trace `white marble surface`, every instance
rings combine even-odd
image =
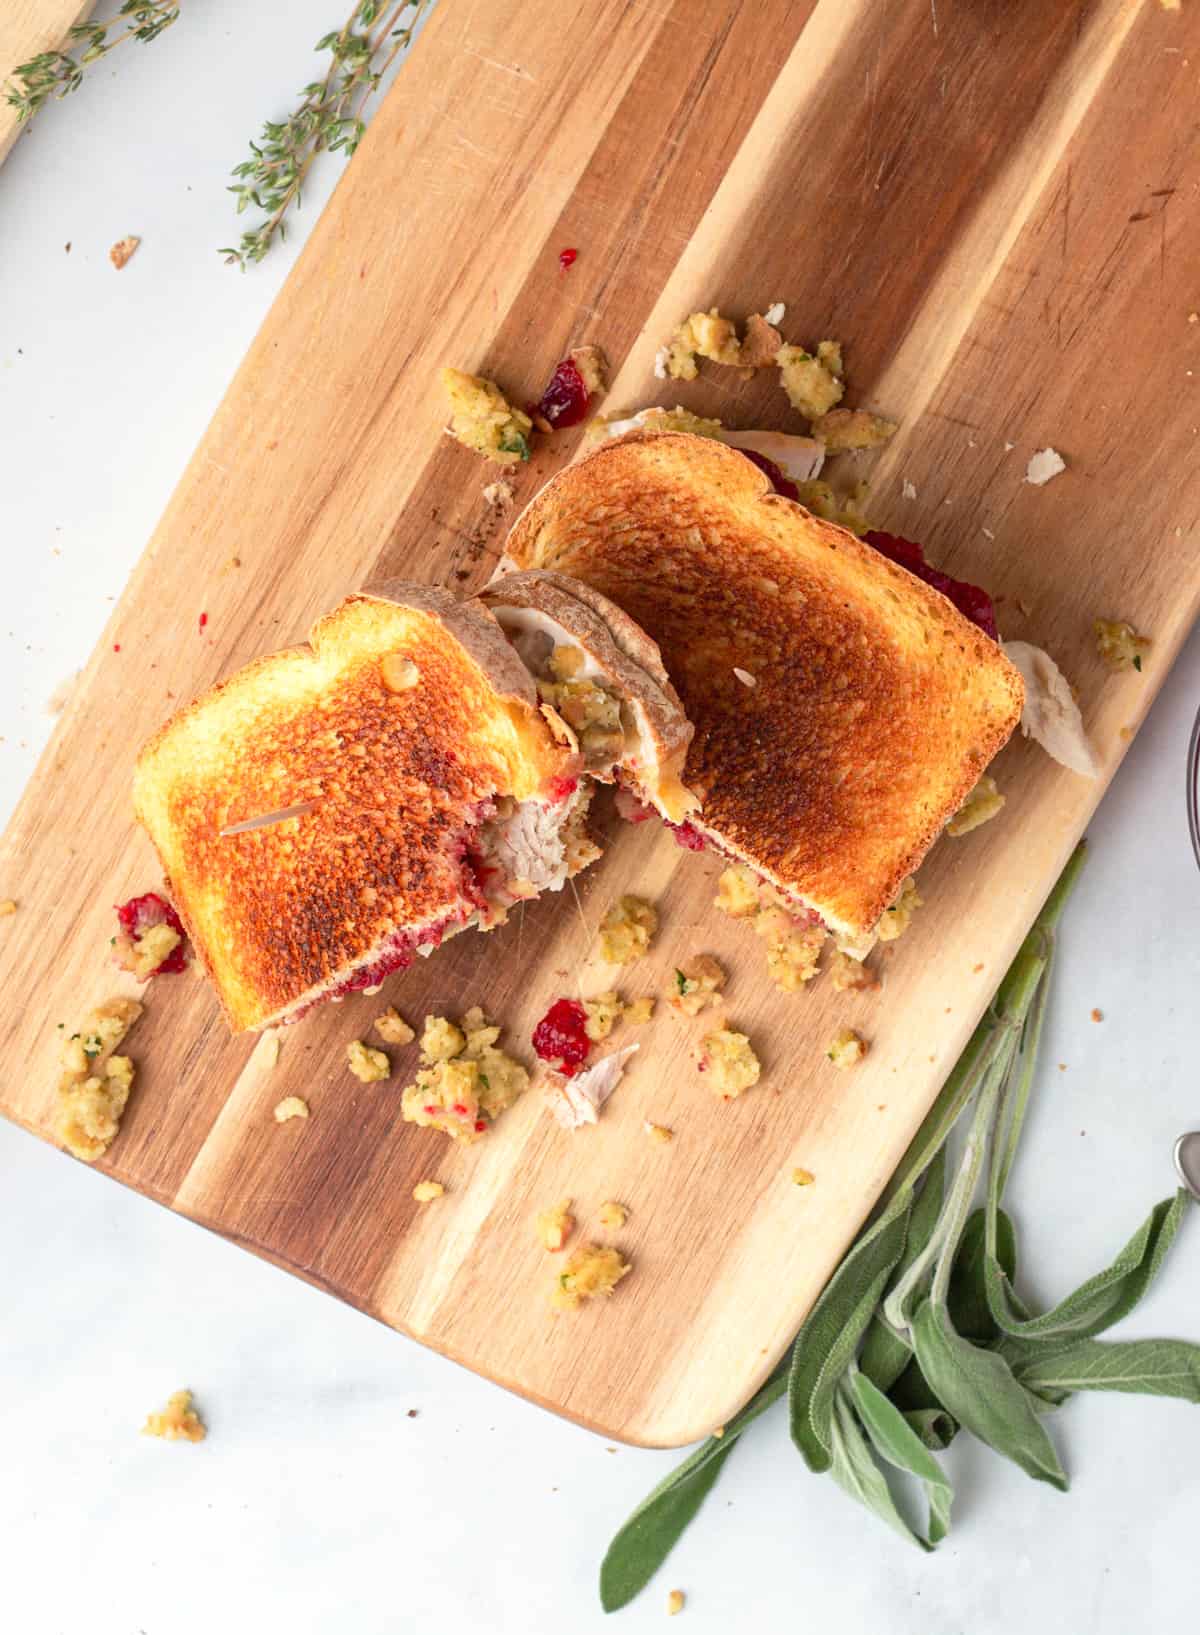
[[[0,1123],[0,1595],[4,1627],[25,1635],[207,1635],[215,1628],[371,1635],[417,1628],[519,1635],[600,1630],[594,1577],[603,1542],[675,1456],[614,1449],[435,1357]],[[210,0],[151,48],[126,50],[71,102],[51,109],[0,172],[0,537],[7,598],[0,624],[0,804],[7,813],[50,728],[43,703],[90,647],[220,394],[290,264],[292,245],[243,278],[211,253],[234,230],[223,183],[272,93],[280,99],[309,76],[308,44],[331,23],[326,0],[292,0],[286,27],[277,9]],[[629,1630],[660,1628],[669,1586],[686,1588],[688,1631],[831,1629],[839,1635],[948,1635],[1065,1628],[1105,1635],[1194,1623],[1200,1417],[1183,1404],[1108,1396],[1071,1403],[1056,1424],[1074,1489],[1064,1498],[960,1438],[949,1459],[960,1492],[958,1525],[936,1557],[919,1557],[800,1465],[777,1413],[754,1429],[661,1579],[620,1621]],[[1178,1129],[1199,1124],[1197,959],[1200,880],[1188,848],[1183,801],[1185,739],[1200,692],[1200,640],[1191,641],[1092,829],[1093,856],[1067,924],[1042,1088],[1013,1192],[1033,1291],[1044,1298],[1065,1291],[1110,1254],[1172,1183],[1169,1148]],[[1189,1221],[1161,1282],[1126,1331],[1200,1336],[1200,1226]],[[157,1445],[136,1435],[145,1412],[184,1382],[195,1388],[212,1430],[202,1447]],[[137,259],[118,277],[106,262],[108,244],[128,231],[144,237]]]

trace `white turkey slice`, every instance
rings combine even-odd
[[[613,1093],[623,1074],[627,1059],[641,1047],[635,1042],[600,1059],[591,1066],[569,1077],[552,1070],[546,1076],[546,1101],[552,1115],[563,1128],[573,1130],[597,1122],[599,1110]]]
[[[1020,723],[1024,735],[1034,738],[1051,757],[1078,774],[1094,778],[1099,775],[1099,762],[1085,731],[1079,709],[1067,679],[1044,650],[1023,641],[1002,642],[1004,652],[1021,673],[1025,686],[1025,701]]]

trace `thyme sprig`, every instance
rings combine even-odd
[[[409,47],[418,24],[434,0],[404,0],[392,6],[383,0],[360,0],[342,27],[323,36],[314,49],[331,53],[325,76],[304,86],[299,104],[284,121],[265,121],[260,139],[250,144],[251,157],[233,168],[234,183],[228,190],[236,196],[239,215],[252,207],[264,213],[264,219],[241,235],[238,245],[219,250],[227,264],[245,267],[263,259],[276,236],[286,238],[286,212],[300,205],[303,184],[318,154],[325,151],[353,156],[365,130],[363,108],[399,55]]]
[[[4,87],[6,102],[15,110],[19,125],[28,122],[50,98],[59,99],[80,88],[85,69],[131,38],[148,44],[179,18],[180,6],[171,0],[124,0],[115,16],[107,22],[85,21],[71,26],[65,44],[73,49],[42,52],[15,68]],[[120,22],[126,26],[114,32]]]

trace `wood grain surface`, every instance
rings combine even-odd
[[[1076,685],[1105,776],[1082,781],[1020,742],[994,768],[1009,802],[998,822],[938,847],[919,878],[926,905],[884,962],[878,995],[780,994],[766,980],[761,943],[710,909],[717,867],[659,835],[624,828],[572,896],[544,900],[492,936],[465,935],[370,998],[328,1008],[287,1032],[276,1068],[225,1030],[199,978],[160,979],[130,1045],[140,1076],[119,1138],[101,1168],[470,1366],[614,1438],[675,1445],[725,1420],[774,1364],[896,1163],[1128,745],[1196,612],[1200,329],[1194,253],[1200,6],[1172,14],[1136,0],[751,0],[567,1],[521,8],[442,0],[197,450],[69,706],[0,850],[0,892],[21,906],[0,928],[5,1112],[45,1136],[54,1114],[56,1031],[115,986],[105,962],[115,903],[158,879],[150,847],[130,823],[128,783],[136,748],[177,703],[262,650],[295,640],[349,589],[389,573],[471,589],[491,572],[505,527],[481,494],[495,473],[440,435],[439,364],[481,369],[531,398],[569,345],[599,342],[617,369],[608,409],[679,400],[736,424],[798,428],[776,383],[708,370],[695,384],[667,389],[652,377],[653,351],[684,313],[716,303],[738,317],[782,299],[789,340],[846,342],[852,402],[881,408],[903,423],[872,475],[876,523],[924,541],[934,561],[995,591],[1003,632],[1047,645]],[[602,910],[625,889],[657,901],[663,928],[649,958],[619,976],[628,997],[661,989],[683,956],[710,950],[730,969],[729,1012],[764,1057],[762,1085],[729,1106],[712,1099],[688,1059],[701,1027],[661,1011],[599,1126],[568,1137],[530,1095],[467,1152],[398,1119],[416,1050],[397,1051],[392,1081],[364,1087],[345,1072],[345,1046],[389,1000],[412,1019],[482,1003],[523,1053],[532,1022],[556,994],[610,985],[593,943]],[[605,1198],[631,1210],[618,1240],[636,1268],[605,1307],[555,1318],[545,1299],[557,1262],[535,1243],[533,1212],[567,1195],[587,1236]],[[1094,615],[1127,617],[1155,639],[1144,674],[1109,675],[1091,647]],[[576,448],[574,433],[547,440],[515,481],[524,499]],[[867,1062],[839,1075],[822,1052],[846,1022],[873,1042]],[[1022,482],[1028,456],[1051,443],[1070,468],[1045,489]],[[271,1107],[293,1092],[311,1102],[310,1121],[276,1126]],[[444,1181],[446,1197],[422,1209],[410,1189],[426,1176]],[[676,1130],[670,1147],[645,1139],[647,1117]]]
[[[72,25],[92,11],[92,0],[4,0],[0,7],[0,164],[21,132],[16,115],[4,94],[4,88],[14,68],[40,53],[61,48]]]

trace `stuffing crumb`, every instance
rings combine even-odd
[[[528,461],[530,454],[528,435],[533,428],[529,415],[509,404],[500,388],[492,381],[451,368],[442,368],[440,378],[450,401],[451,419],[449,434],[466,447],[501,465]]]
[[[1005,804],[1005,797],[999,792],[995,779],[986,773],[979,780],[958,812],[953,815],[946,825],[947,835],[958,837],[968,833],[994,818]]]
[[[816,976],[827,933],[822,925],[793,926],[784,933],[762,931],[756,919],[756,930],[768,936],[767,965],[768,973],[776,986],[785,992],[796,992]]]
[[[1091,1020],[1095,1023],[1100,1023],[1103,1019],[1103,1014],[1101,1010],[1097,1008],[1093,1008],[1090,1013]]]
[[[142,1434],[170,1441],[184,1440],[194,1443],[202,1442],[207,1435],[206,1428],[192,1404],[192,1393],[185,1389],[172,1394],[163,1410],[149,1414],[142,1429]]]
[[[427,1064],[451,1059],[464,1051],[467,1042],[464,1032],[446,1017],[427,1015],[425,1021],[420,1043],[421,1060]]]
[[[539,1212],[536,1217],[535,1227],[538,1240],[549,1253],[563,1250],[577,1223],[571,1213],[571,1199],[563,1199],[553,1206]]]
[[[734,865],[723,872],[718,881],[718,891],[713,903],[718,909],[734,918],[746,917],[757,912],[759,907],[757,877],[746,865]]]
[[[182,940],[179,934],[166,922],[149,926],[136,940],[120,933],[113,941],[113,961],[122,969],[129,971],[137,981],[147,981],[179,945]]]
[[[142,1005],[131,999],[120,997],[103,1002],[87,1015],[80,1029],[63,1042],[55,1128],[56,1136],[73,1156],[90,1163],[102,1157],[117,1135],[134,1077],[134,1066],[129,1057],[112,1053],[144,1011]]]
[[[349,1071],[363,1083],[379,1082],[388,1078],[391,1071],[390,1061],[385,1052],[368,1046],[362,1040],[354,1040],[347,1047],[347,1058]]]
[[[890,440],[897,430],[897,424],[863,410],[836,409],[812,421],[812,435],[824,442],[827,454],[868,449],[881,446]]]
[[[725,983],[725,972],[715,958],[706,954],[693,958],[674,970],[668,995],[668,1002],[675,1011],[688,1016],[695,1016],[707,1006],[719,1002],[720,991]]]
[[[647,1120],[643,1125],[644,1131],[654,1144],[665,1145],[671,1143],[674,1138],[674,1132],[670,1129]]]
[[[835,949],[830,961],[829,970],[833,988],[838,991],[862,991],[880,988],[880,979],[878,973],[862,961],[839,949]]]
[[[776,327],[784,318],[787,309],[783,302],[776,302],[769,306],[763,314],[764,322]]]
[[[780,370],[781,383],[793,407],[809,420],[816,421],[833,410],[842,397],[844,390],[839,368],[829,367],[836,362],[840,366],[840,349],[835,353],[831,349],[838,343],[822,342],[821,347],[826,349],[824,357],[814,357],[802,348],[792,345],[781,346],[775,360]]]
[[[424,1180],[419,1182],[413,1187],[412,1197],[419,1203],[424,1203],[436,1200],[445,1194],[445,1188],[443,1184],[434,1180]]]
[[[588,1038],[598,1043],[609,1036],[615,1023],[620,1019],[624,1009],[621,999],[615,991],[610,990],[589,1000],[582,1001],[586,1015],[585,1032]]]
[[[482,497],[488,505],[497,508],[507,507],[513,502],[514,491],[511,485],[504,481],[497,481],[485,486],[482,491]]]
[[[673,1589],[668,1593],[667,1604],[667,1615],[675,1615],[683,1610],[686,1598],[683,1591],[679,1589]]]
[[[0,902],[0,917],[10,917],[16,914],[18,905],[14,899],[5,899]]]
[[[742,369],[753,370],[773,364],[782,344],[782,336],[765,315],[753,314],[747,320],[738,359]]]
[[[389,1044],[400,1046],[410,1044],[415,1037],[414,1030],[393,1006],[389,1006],[381,1015],[375,1018],[373,1026],[379,1037]]]
[[[557,1277],[551,1292],[551,1303],[557,1310],[575,1310],[584,1300],[611,1295],[618,1282],[632,1269],[617,1249],[588,1243],[574,1250],[561,1273]]]
[[[761,879],[746,865],[739,864],[726,869],[719,878],[715,907],[735,918],[751,918],[755,932],[768,943],[767,966],[772,980],[784,991],[796,991],[817,974],[821,952],[827,935],[823,927],[799,921],[782,896],[770,883]]]
[[[646,1023],[652,1019],[655,1003],[654,997],[646,996],[625,1005],[624,1010],[624,1020],[633,1025],[638,1025]]]
[[[705,312],[695,312],[682,322],[656,359],[656,374],[658,357],[662,357],[666,378],[693,380],[698,375],[697,358],[704,358],[729,366],[736,366],[740,361],[740,344],[733,322],[721,316],[717,307]]]
[[[628,1212],[624,1206],[614,1200],[608,1200],[601,1204],[598,1211],[598,1222],[606,1230],[617,1231],[626,1224],[628,1217]]]
[[[863,508],[868,486],[862,481],[847,495],[838,495],[828,483],[817,479],[797,483],[799,501],[804,507],[822,519],[833,522],[858,535],[863,534],[870,525]]]
[[[869,1045],[851,1028],[842,1028],[835,1035],[828,1048],[826,1054],[836,1068],[846,1068],[856,1064],[868,1053]]]
[[[915,882],[910,875],[903,883],[895,903],[885,911],[877,928],[877,934],[880,941],[886,942],[896,940],[908,929],[916,909],[921,906],[923,901],[916,888]]]
[[[140,237],[135,235],[126,235],[114,243],[109,250],[109,258],[115,269],[120,270],[124,268],[138,249],[141,241]]]
[[[1066,470],[1066,464],[1062,457],[1053,448],[1047,448],[1032,455],[1027,463],[1025,483],[1035,486],[1042,486]]]
[[[300,1096],[291,1095],[281,1100],[274,1108],[274,1117],[277,1123],[283,1123],[293,1119],[306,1120],[309,1116],[309,1106]]]
[[[630,895],[624,895],[609,909],[600,925],[600,953],[608,963],[627,964],[645,954],[658,925],[658,915],[654,907],[643,899]]]
[[[800,1187],[806,1187],[814,1183],[815,1177],[811,1171],[801,1167],[793,1168],[791,1176],[792,1183]]]
[[[470,1144],[487,1131],[490,1122],[513,1104],[529,1085],[529,1073],[521,1063],[496,1046],[502,1029],[488,1022],[479,1006],[470,1008],[457,1026],[445,1017],[427,1016],[421,1042],[423,1066],[402,1093],[401,1106],[403,1120],[440,1130],[454,1140]]]
[[[397,652],[393,652],[385,655],[381,662],[381,674],[384,687],[390,692],[397,694],[413,690],[420,683],[420,670],[413,660],[405,655]]]
[[[1140,672],[1143,667],[1143,655],[1148,652],[1152,644],[1150,639],[1141,635],[1126,621],[1112,621],[1097,618],[1093,625],[1097,653],[1109,668],[1116,671],[1132,668]]]
[[[720,1028],[704,1036],[696,1059],[698,1071],[707,1075],[707,1081],[711,1089],[725,1101],[733,1099],[757,1083],[761,1072],[760,1063],[746,1035],[726,1028]]]

